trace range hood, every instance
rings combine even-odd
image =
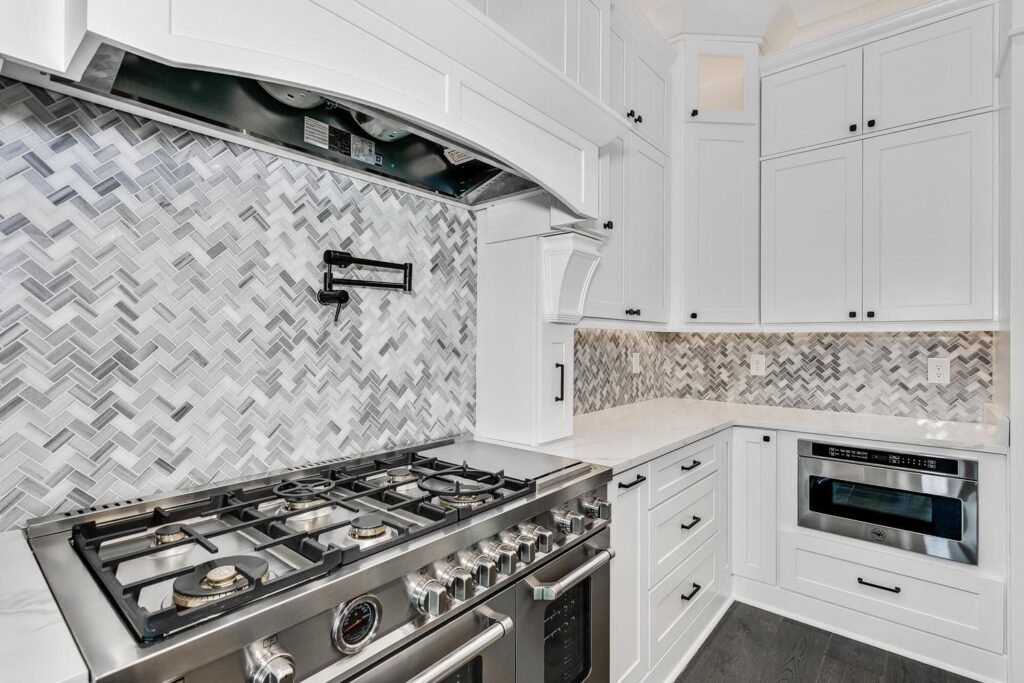
[[[474,206],[540,188],[537,184],[501,167],[482,153],[446,140],[444,136],[364,105],[296,87],[235,75],[171,66],[105,44],[99,48],[79,81],[61,81],[69,86],[122,101],[128,101],[156,111],[248,137],[365,174],[369,174]]]

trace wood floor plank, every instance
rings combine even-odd
[[[817,683],[879,683],[884,680],[889,653],[878,648],[838,635],[833,635],[825,652]]]
[[[782,622],[782,617],[741,603],[734,603],[719,626],[708,639],[678,680],[681,683],[707,683],[756,680],[761,670],[761,654],[772,646],[773,634]]]
[[[831,636],[829,632],[789,619],[784,619],[777,632],[773,650],[765,658],[769,664],[767,670],[762,671],[762,680],[780,683],[815,683]]]

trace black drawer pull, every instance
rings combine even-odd
[[[897,594],[901,593],[901,588],[898,586],[892,588],[872,583],[866,581],[859,576],[857,579],[858,584],[878,589]]]
[[[685,594],[681,595],[681,599],[687,601],[691,600],[699,591],[701,588],[700,584],[693,583],[693,588],[689,595]]]
[[[689,530],[691,529],[703,520],[697,516],[693,516],[692,521],[688,524],[681,524],[681,529],[685,530]]]
[[[702,464],[702,462],[698,460],[693,460],[690,465],[691,466],[682,465],[680,470],[686,471],[690,471],[694,469]]]
[[[642,475],[638,475],[634,481],[627,484],[620,482],[618,484],[619,489],[630,489],[646,481],[646,477]]]
[[[561,363],[554,363],[559,372],[559,394],[554,398],[555,402],[560,402],[564,401],[565,395],[565,365]]]

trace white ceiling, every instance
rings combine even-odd
[[[669,37],[683,33],[768,37],[769,49],[779,49],[850,28],[907,8],[924,3],[930,0],[634,0],[663,35]]]

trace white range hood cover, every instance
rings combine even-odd
[[[596,239],[575,233],[565,233],[540,238],[542,281],[542,315],[545,322],[569,324],[577,324],[583,316],[586,298],[591,281],[600,259],[600,242]]]

